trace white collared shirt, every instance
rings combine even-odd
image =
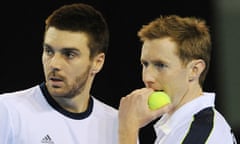
[[[33,87],[22,91],[4,94],[0,96],[0,144],[118,144],[118,137],[117,133],[118,127],[118,114],[116,109],[105,104],[93,97],[91,97],[91,103],[86,111],[82,113],[72,113],[65,111],[60,107],[53,102],[55,101],[47,100],[47,94],[43,94],[43,89],[42,91],[38,85]]]
[[[208,114],[208,118],[212,121],[209,122],[212,126],[207,126],[208,133],[204,133],[206,137],[206,142],[204,139],[204,143],[209,144],[233,144],[233,136],[231,132],[231,128],[222,115],[214,108],[215,94],[213,93],[206,93],[206,91],[203,95],[184,105],[171,115],[166,114],[162,116],[162,117],[154,126],[157,137],[154,144],[181,144],[186,136],[191,132],[189,139],[193,138],[192,135],[198,134],[197,138],[202,139],[198,136],[201,135],[201,137],[203,132],[206,132],[205,129],[202,131],[196,131],[192,133],[189,128],[193,125],[194,119],[196,124],[201,126],[201,121],[196,122],[197,120],[196,116],[203,114],[199,111],[206,110],[213,113]],[[194,144],[198,144],[196,139]]]

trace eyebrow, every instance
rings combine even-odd
[[[61,51],[71,51],[80,52],[79,49],[72,47],[64,47],[66,48],[61,48]],[[45,43],[44,42],[43,47],[45,47],[53,49],[53,47],[51,45]]]
[[[141,62],[145,62],[158,63],[163,63],[167,64],[168,62],[164,60],[159,59],[157,60],[150,60],[140,59]]]

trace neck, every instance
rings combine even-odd
[[[192,85],[191,85],[179,101],[178,104],[175,105],[175,107],[171,113],[175,112],[176,111],[185,104],[192,101],[193,99],[197,98],[203,94],[203,92],[201,86],[198,84],[194,84]]]
[[[57,97],[53,97],[54,99],[61,107],[70,112],[76,113],[80,113],[86,111],[87,107],[88,107],[89,99],[90,96],[88,95],[84,95],[84,97],[81,93],[81,95],[73,97],[73,98]]]

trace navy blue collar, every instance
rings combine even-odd
[[[60,106],[52,97],[48,91],[46,86],[45,83],[46,82],[44,82],[40,84],[40,88],[43,94],[43,95],[47,101],[49,105],[51,105],[55,110],[68,117],[73,119],[80,120],[86,118],[92,113],[93,107],[93,99],[94,98],[90,97],[88,107],[86,110],[86,111],[79,113],[75,113],[68,111]]]

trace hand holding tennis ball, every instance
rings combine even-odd
[[[167,104],[171,103],[170,97],[164,92],[160,91],[155,91],[157,92],[154,92],[149,96],[148,101],[149,108],[152,110],[155,110],[161,107],[166,105]]]

